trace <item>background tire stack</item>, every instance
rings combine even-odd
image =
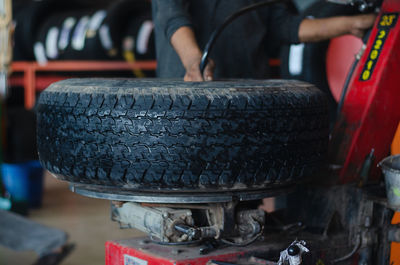
[[[33,1],[19,7],[14,17],[16,23],[14,60],[35,60],[42,63],[52,60],[121,60],[125,59],[124,52],[129,51],[134,55],[133,59],[155,59],[153,28],[151,20],[151,6],[149,2],[144,0],[124,0],[110,3],[106,8],[95,8],[71,3],[67,4],[60,1],[49,1]],[[130,38],[131,45],[124,45],[124,41]]]

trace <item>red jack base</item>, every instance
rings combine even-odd
[[[112,241],[108,241],[105,246],[106,250],[106,265],[204,265],[211,260],[230,262],[236,262],[242,258],[252,256],[252,253],[265,252],[265,250],[273,246],[261,242],[252,244],[246,247],[226,247],[212,251],[208,254],[202,255],[199,252],[201,246],[166,246],[153,243],[148,238],[133,238],[135,239]],[[274,244],[273,248],[277,249],[278,245]],[[286,249],[283,245],[280,249]]]

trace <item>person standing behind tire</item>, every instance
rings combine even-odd
[[[199,67],[202,53],[200,47],[204,47],[213,30],[234,12],[254,2],[250,0],[209,0],[205,1],[183,0],[152,0],[152,7],[155,30],[156,49],[158,65],[157,72],[157,77],[183,77],[185,81],[209,81],[215,78],[268,78],[266,44],[272,41],[282,43],[316,42],[336,37],[341,35],[350,34],[361,37],[366,29],[372,27],[376,16],[373,14],[315,19],[303,19],[299,16],[294,16],[282,5],[264,7],[240,17],[225,29],[216,43],[210,56],[213,60],[209,62],[202,77]]]

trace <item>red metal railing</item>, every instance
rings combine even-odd
[[[54,82],[71,77],[60,74],[47,76],[45,75],[36,75],[40,72],[76,72],[99,71],[99,72],[106,71],[118,71],[141,70],[156,70],[156,61],[139,61],[132,63],[117,61],[119,62],[101,61],[55,61],[53,62],[49,62],[45,65],[41,65],[35,62],[14,62],[11,67],[12,72],[15,73],[22,72],[22,76],[11,75],[9,82],[12,87],[18,85],[24,87],[24,91],[25,97],[24,102],[26,109],[31,109],[35,105],[36,95],[35,97],[36,92],[44,89],[49,85]]]

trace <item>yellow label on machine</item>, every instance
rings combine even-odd
[[[382,50],[385,42],[390,31],[395,25],[398,19],[398,13],[389,13],[387,14],[383,14],[378,24],[378,31],[373,44],[367,60],[363,68],[360,78],[361,81],[368,81],[371,77]]]

